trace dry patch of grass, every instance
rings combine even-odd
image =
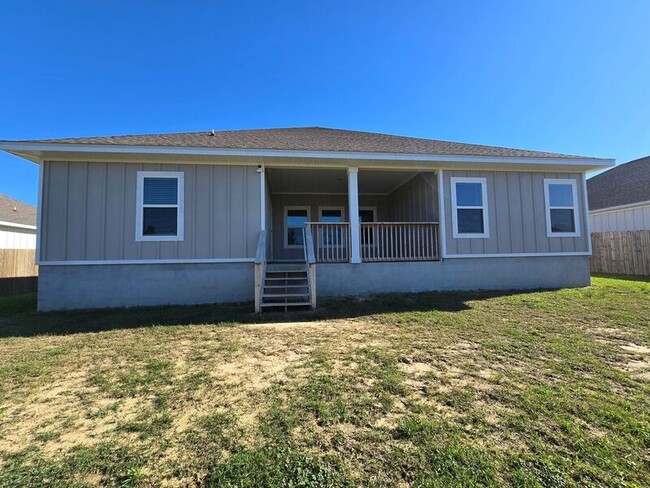
[[[0,486],[78,485],[167,486],[298,486],[385,485],[468,486],[610,485],[641,486],[650,484],[650,410],[647,400],[650,389],[650,287],[648,283],[599,278],[587,289],[515,294],[423,294],[328,302],[318,313],[301,316],[267,316],[264,324],[244,307],[183,307],[35,315],[30,298],[1,299],[0,312],[0,472]]]

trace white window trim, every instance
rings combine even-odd
[[[155,171],[137,171],[137,178],[136,207],[136,227],[135,240],[139,242],[159,242],[180,241],[184,240],[184,172]],[[144,179],[149,177],[158,178],[175,178],[178,180],[177,191],[177,205],[145,205],[149,208],[177,208],[177,235],[171,236],[144,235],[143,232],[144,197]]]
[[[453,238],[489,238],[489,215],[487,189],[487,179],[483,177],[450,177],[451,192],[452,214],[452,224]],[[484,233],[459,233],[458,228],[457,209],[481,209],[483,212],[483,223]],[[482,200],[482,206],[458,206],[456,198],[456,183],[477,183],[481,184]]]
[[[373,223],[376,223],[377,221],[377,206],[360,206],[359,209],[359,211],[372,211],[373,213]]]
[[[326,231],[322,227],[317,231],[319,232],[318,247],[321,248],[340,248],[344,247],[345,239],[341,235],[341,241],[339,244],[324,242],[323,235]],[[341,213],[341,224],[347,223],[346,219],[345,206],[318,206],[318,214],[319,222],[323,221],[322,220],[322,214],[323,210],[339,210]],[[333,233],[335,229],[330,229],[329,232]]]
[[[346,222],[345,206],[319,206],[318,208],[318,212],[319,222],[321,221],[322,217],[323,210],[340,210],[341,212],[341,221],[342,223]]]
[[[374,248],[378,247],[378,241],[376,237],[376,227],[371,229],[371,233],[367,234],[372,236],[372,242],[368,243],[369,242],[363,243],[363,232],[361,238],[361,246],[366,249]],[[373,223],[377,223],[377,206],[360,206],[358,211],[371,211],[373,214]],[[362,224],[361,219],[359,219],[360,225]]]
[[[284,248],[289,249],[300,249],[304,247],[301,245],[288,245],[288,210],[307,210],[307,222],[311,221],[311,206],[284,206],[284,210],[283,212],[284,216],[283,223],[283,240]]]
[[[547,237],[580,237],[580,223],[578,202],[577,193],[577,183],[575,179],[562,179],[544,178],[544,185],[545,203],[546,217]],[[551,209],[569,209],[573,210],[574,220],[575,232],[552,232],[551,217],[550,213]],[[555,206],[551,207],[550,203],[549,186],[555,184],[572,185],[573,206]]]

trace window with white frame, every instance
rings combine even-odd
[[[359,219],[360,223],[373,223],[377,221],[377,207],[359,207]],[[361,231],[361,246],[370,246],[374,245],[375,239],[375,228],[366,227],[362,226]]]
[[[137,172],[136,241],[182,241],[184,237],[184,174],[180,172],[148,171]]]
[[[310,220],[310,207],[291,207],[285,207],[285,227],[284,244],[286,248],[292,248],[303,247],[304,243],[304,228]]]
[[[546,211],[547,233],[548,237],[576,237],[580,235],[579,228],[579,219],[576,179],[544,179],[544,184],[546,207]]]
[[[341,226],[328,226],[319,228],[317,239],[320,246],[331,246],[340,247],[344,245],[345,238]],[[340,206],[328,206],[324,207],[319,207],[319,222],[323,223],[336,224],[344,222],[344,207]]]
[[[452,210],[453,238],[485,238],[489,237],[487,195],[487,187],[486,178],[476,177],[454,177],[450,178],[451,186]]]

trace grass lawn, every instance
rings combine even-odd
[[[0,486],[410,486],[650,486],[650,282],[600,277],[585,289],[521,293],[428,293],[323,302],[319,311],[301,314],[253,316],[248,305],[179,307],[35,314],[33,296],[0,297]]]

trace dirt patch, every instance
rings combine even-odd
[[[638,354],[650,355],[650,347],[645,347],[647,346],[640,345],[633,343],[629,343],[625,345],[622,345],[621,348],[627,352]]]

